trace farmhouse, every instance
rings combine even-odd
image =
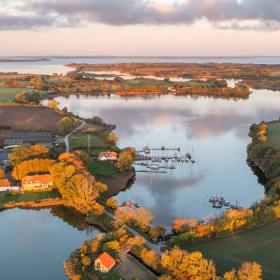
[[[94,263],[95,269],[101,272],[106,273],[108,272],[114,267],[116,263],[115,259],[111,257],[108,253],[104,252],[96,259]]]
[[[106,152],[100,152],[98,160],[99,159],[100,161],[113,160],[117,160],[117,153],[113,151],[112,152],[108,151]]]
[[[50,145],[53,143],[53,134],[50,132],[44,132],[40,131],[36,132],[29,132],[9,131],[0,131],[0,145],[5,146],[15,145],[30,144],[38,143]]]
[[[22,179],[22,187],[24,191],[39,191],[47,189],[51,187],[53,187],[53,181],[52,176],[48,174],[43,174],[45,175],[26,176]]]

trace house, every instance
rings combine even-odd
[[[115,259],[108,254],[109,253],[104,252],[96,259],[94,263],[95,269],[101,272],[106,273],[110,271],[116,264],[116,263]]]
[[[117,160],[117,156],[118,157],[116,152],[112,151],[111,152],[109,151],[105,152],[100,152],[98,160],[99,159],[100,161],[113,160]]]
[[[11,187],[10,181],[7,179],[0,179],[0,192],[10,191]]]
[[[168,87],[168,92],[174,95],[178,92],[177,91],[174,87]]]
[[[52,176],[48,174],[42,174],[44,175],[25,176],[22,180],[22,187],[24,191],[39,191],[47,189],[54,186]]]

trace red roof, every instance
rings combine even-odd
[[[10,185],[10,181],[7,179],[0,179],[0,187],[9,187]]]
[[[22,179],[22,184],[35,183],[49,183],[53,181],[52,176],[48,174],[44,174],[42,175],[26,176]]]
[[[113,151],[112,152],[108,151],[106,152],[100,152],[99,157],[104,157],[102,156],[107,157],[117,157],[117,153]]]
[[[102,264],[109,270],[114,267],[114,266],[116,263],[115,259],[110,256],[107,252],[105,252],[101,254],[98,259],[99,259]]]

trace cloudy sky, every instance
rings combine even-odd
[[[275,0],[0,0],[0,56],[11,55],[155,55],[196,56],[219,55],[280,55],[280,0]]]

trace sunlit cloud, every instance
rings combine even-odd
[[[197,0],[174,1],[154,0],[147,1],[141,0],[82,0],[78,1],[74,0],[33,0],[9,1],[3,0],[0,10],[0,29],[4,30],[15,29],[21,29],[56,26],[55,27],[67,26],[71,27],[97,23],[120,26],[125,25],[148,24],[156,25],[167,24],[173,25],[180,24],[184,24],[188,25],[201,20],[206,20],[211,23],[217,28],[227,29],[250,30],[276,30],[280,28],[280,2],[276,0]],[[251,20],[250,24],[242,23]]]

